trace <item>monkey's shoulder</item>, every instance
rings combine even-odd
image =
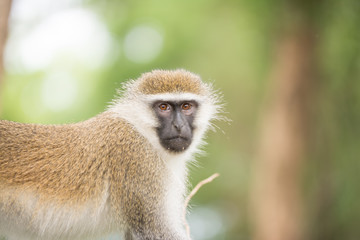
[[[120,145],[146,145],[147,139],[143,135],[139,133],[135,126],[123,118],[112,113],[105,112],[85,122],[81,123],[81,127],[90,128],[93,130],[91,134],[97,138],[101,138],[105,142],[110,143],[108,142],[116,143]]]

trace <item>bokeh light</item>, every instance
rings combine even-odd
[[[80,64],[91,69],[100,67],[108,61],[112,48],[113,41],[110,34],[103,23],[91,11],[79,8],[70,8],[56,13],[43,19],[38,23],[25,35],[20,37],[15,35],[10,34],[9,44],[8,44],[5,57],[7,71],[12,72],[20,69],[27,72],[32,72],[46,69],[55,64],[61,65],[64,62],[70,61],[75,64]]]
[[[145,25],[133,27],[125,37],[124,42],[124,52],[126,57],[130,60],[136,63],[146,63],[151,61],[157,57],[160,53],[163,45],[163,37],[159,30],[153,27]]]
[[[70,73],[66,72],[56,72],[46,76],[46,77],[43,81],[41,92],[42,100],[43,104],[50,110],[55,111],[61,111],[66,109],[70,107],[76,100],[77,95],[79,91],[76,79],[74,79]]]

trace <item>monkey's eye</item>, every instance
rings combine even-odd
[[[192,106],[190,103],[183,103],[181,107],[183,110],[190,110]]]
[[[163,103],[159,105],[159,109],[162,111],[166,111],[171,109],[170,108],[169,104]]]

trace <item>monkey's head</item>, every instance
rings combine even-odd
[[[219,98],[212,88],[212,86],[201,81],[200,77],[184,70],[166,71],[160,70],[156,70],[151,72],[143,74],[139,79],[126,83],[120,99],[114,103],[111,109],[127,120],[158,149],[173,153],[181,153],[191,149],[194,151],[199,144],[204,133],[210,125],[210,121],[215,118],[220,109]]]

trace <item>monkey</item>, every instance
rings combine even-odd
[[[213,127],[213,120],[218,117],[222,107],[219,92],[215,91],[212,84],[203,82],[199,76],[183,69],[175,70],[155,70],[143,74],[137,79],[126,82],[115,99],[104,112],[82,122],[56,125],[29,124],[0,120],[0,236],[5,236],[8,240],[31,239],[37,240],[70,239],[96,239],[107,234],[118,232],[127,240],[189,240],[184,229],[182,219],[184,199],[186,192],[188,172],[188,165],[202,149],[206,132]]]

